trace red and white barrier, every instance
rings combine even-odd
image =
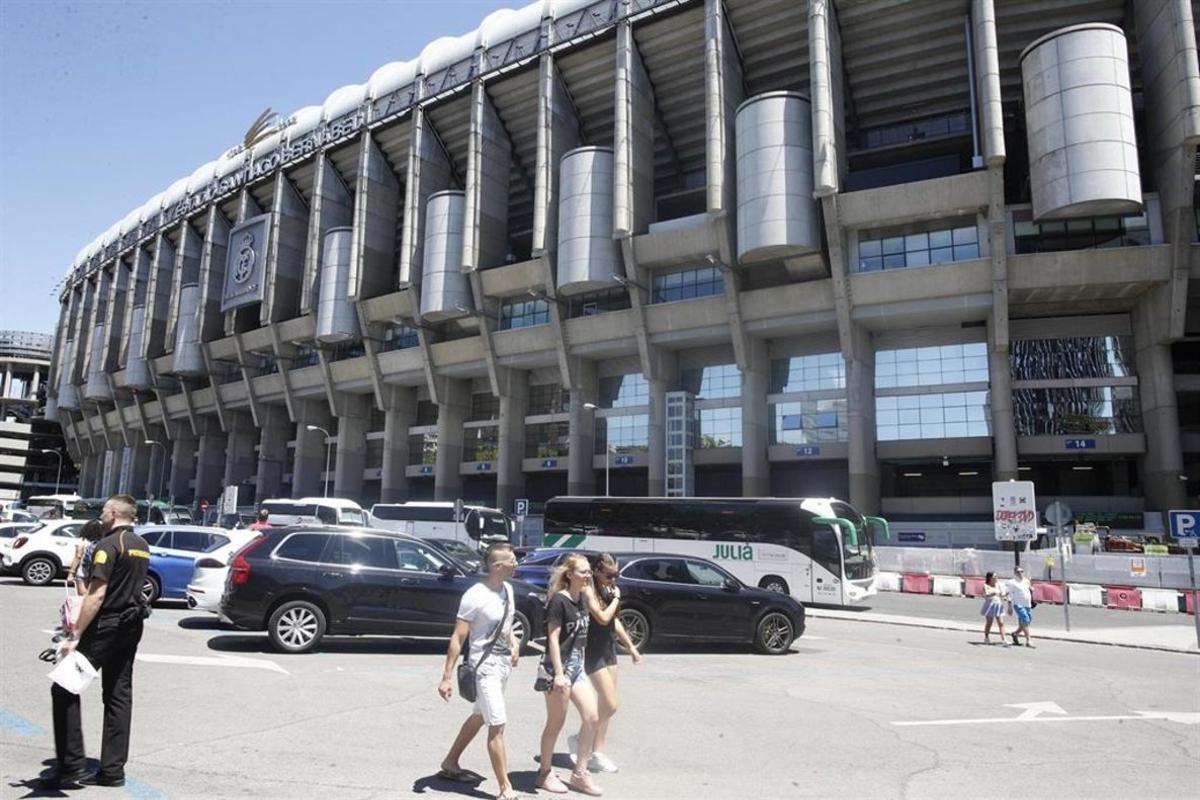
[[[984,594],[984,589],[985,581],[983,577],[977,576],[968,576],[964,578],[964,591],[967,596],[972,597],[982,597]]]
[[[950,576],[934,575],[932,578],[932,593],[936,595],[947,596],[963,596],[963,581],[961,577],[957,576]]]
[[[898,592],[902,591],[901,573],[880,571],[877,575],[876,580],[876,586],[878,591]]]
[[[1177,612],[1179,608],[1179,592],[1175,590],[1151,588],[1141,588],[1142,609],[1163,612]]]
[[[1111,608],[1117,608],[1137,610],[1142,609],[1142,596],[1139,588],[1126,586],[1106,586],[1107,606]]]
[[[902,592],[909,593],[930,594],[932,589],[932,581],[930,575],[923,573],[907,573],[902,573]]]
[[[1040,603],[1063,604],[1064,600],[1064,594],[1062,584],[1043,581],[1032,581],[1032,595],[1034,600]]]

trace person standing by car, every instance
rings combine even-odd
[[[270,526],[269,519],[269,511],[265,508],[260,508],[257,514],[256,520],[249,525],[248,528],[256,531],[261,530]]]
[[[619,572],[617,560],[611,554],[603,553],[591,558],[594,596],[596,600],[591,609],[585,654],[585,671],[597,693],[598,705],[598,718],[592,755],[587,764],[589,771],[613,773],[619,771],[616,765],[606,754],[608,725],[618,708],[616,639],[619,638],[636,665],[641,663],[641,654],[616,616],[620,599],[620,590],[616,582]],[[579,733],[568,737],[569,748],[573,755],[577,748]]]
[[[515,602],[512,586],[507,583],[517,564],[512,548],[508,543],[496,543],[489,547],[486,556],[489,577],[466,590],[461,599],[455,627],[448,647],[444,669],[437,691],[448,702],[453,692],[452,680],[464,639],[469,639],[468,661],[476,670],[476,699],[472,713],[463,723],[458,734],[441,764],[438,776],[457,782],[477,783],[482,779],[474,773],[462,769],[459,762],[463,752],[485,724],[488,728],[487,743],[489,758],[499,786],[498,800],[508,800],[517,797],[508,775],[504,733],[507,719],[504,692],[511,670],[518,664],[519,644],[513,633]]]
[[[1014,645],[1020,645],[1019,634],[1024,633],[1026,647],[1034,648],[1030,641],[1030,634],[1029,627],[1032,621],[1032,589],[1030,581],[1025,575],[1023,568],[1017,566],[1014,571],[1014,576],[1006,585],[1006,590],[1008,594],[1018,621],[1018,630],[1012,633],[1012,640]]]
[[[1000,641],[1006,647],[1007,643],[1003,619],[1007,597],[1003,587],[998,584],[995,573],[988,571],[985,576],[984,591],[985,600],[981,609],[981,613],[985,618],[984,634],[985,644],[990,644],[990,633],[993,623],[998,624]]]
[[[541,736],[540,767],[536,783],[537,787],[551,793],[562,794],[571,789],[594,797],[603,794],[586,769],[592,754],[598,717],[596,692],[585,673],[590,608],[595,605],[591,568],[585,555],[571,554],[553,572],[549,583],[546,619],[547,641],[547,659],[542,662],[536,688],[544,692],[548,718]],[[566,785],[552,771],[553,750],[572,701],[582,717],[575,768]]]
[[[132,716],[132,680],[134,663],[146,613],[139,597],[149,566],[149,545],[132,529],[137,512],[136,500],[128,495],[113,495],[103,506],[100,520],[106,535],[96,544],[88,585],[73,638],[62,644],[61,653],[64,657],[76,649],[101,673],[104,705],[103,737],[99,772],[87,775],[79,696],[54,684],[52,694],[57,773],[50,781],[58,787],[77,783],[115,787],[125,785],[124,767],[128,757]]]

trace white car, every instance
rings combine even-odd
[[[57,577],[63,576],[74,556],[79,534],[86,521],[69,519],[43,522],[11,539],[0,537],[0,572],[20,574],[27,584],[38,586],[47,585]]]
[[[191,580],[195,562],[202,559],[213,559],[226,563],[240,547],[255,536],[256,531],[187,525],[152,525],[138,526],[135,530],[150,544],[151,560],[143,595],[146,601],[152,603],[160,599],[184,599],[187,594],[186,583]]]
[[[222,531],[230,540],[229,545],[197,557],[192,578],[186,588],[186,600],[189,608],[220,615],[220,601],[223,593],[230,562],[235,554],[258,535],[259,531],[247,529],[235,529]]]

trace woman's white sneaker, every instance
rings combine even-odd
[[[605,773],[616,773],[620,770],[615,763],[603,753],[595,752],[590,758],[588,764],[589,771]]]

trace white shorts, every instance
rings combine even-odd
[[[497,726],[506,724],[506,709],[504,693],[509,676],[512,670],[510,656],[489,656],[476,672],[477,692],[474,711],[480,715],[487,726]]]

